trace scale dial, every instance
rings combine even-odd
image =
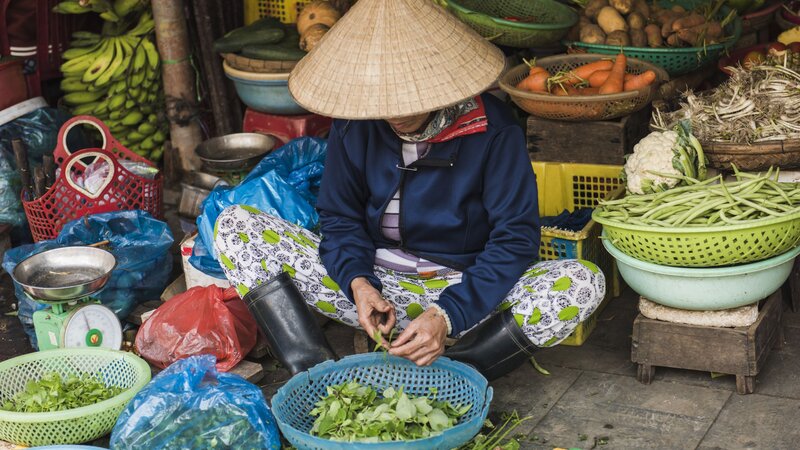
[[[76,347],[101,347],[119,350],[122,344],[122,330],[120,322],[112,310],[102,305],[93,304],[77,308],[69,317],[63,328],[63,347],[67,348]]]

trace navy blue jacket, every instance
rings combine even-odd
[[[445,288],[437,302],[448,314],[452,324],[452,334],[456,334],[476,324],[498,306],[526,269],[537,258],[540,239],[536,182],[527,151],[524,134],[501,101],[485,94],[483,100],[488,120],[488,131],[432,145],[426,157],[403,169],[402,142],[385,121],[334,121],[329,137],[325,168],[318,200],[322,238],[320,249],[321,258],[329,274],[352,301],[351,281],[358,276],[365,277],[380,291],[381,284],[373,271],[376,248],[398,248],[434,262],[463,272],[462,283]],[[400,217],[400,241],[387,240],[381,233],[381,215],[398,188],[401,192]]]

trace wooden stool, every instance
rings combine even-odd
[[[754,391],[755,377],[760,371],[772,347],[780,348],[783,340],[783,334],[781,324],[783,306],[780,289],[764,300],[755,323],[748,327],[726,328],[698,326],[667,322],[649,319],[639,314],[634,322],[632,341],[632,361],[638,364],[637,380],[644,384],[651,384],[657,366],[731,374],[736,376],[737,393],[742,394],[749,394]]]

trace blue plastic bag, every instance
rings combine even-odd
[[[4,153],[0,151],[0,223],[6,223],[15,226],[20,226],[26,221],[20,198],[20,180],[17,172]]]
[[[275,419],[264,398],[260,389],[237,375],[218,372],[215,367],[215,358],[210,355],[200,355],[187,358],[174,363],[158,375],[134,397],[119,417],[111,435],[110,446],[112,450],[140,450],[222,449],[241,450],[280,449],[280,436]]]
[[[251,206],[266,213],[280,217],[310,230],[316,230],[319,219],[315,206],[323,171],[328,141],[319,138],[303,137],[289,142],[277,150],[267,155],[247,176],[238,186],[217,186],[201,205],[202,213],[197,219],[199,238],[195,243],[193,254],[189,261],[194,267],[210,276],[225,278],[213,247],[214,239],[214,226],[220,213],[227,207],[240,204]]]
[[[113,310],[120,319],[124,320],[138,303],[159,298],[169,280],[172,268],[172,255],[168,252],[174,240],[167,224],[152,217],[149,213],[142,211],[119,211],[82,217],[66,224],[56,239],[17,247],[6,252],[1,266],[10,274],[19,262],[32,255],[49,249],[71,245],[86,245],[108,240],[110,252],[117,258],[117,265],[104,289],[94,296],[104,305]],[[34,348],[38,348],[32,325],[32,313],[47,306],[33,301],[22,290],[15,282],[15,292],[19,306],[18,316],[30,338]]]

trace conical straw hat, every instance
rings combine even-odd
[[[476,95],[492,85],[504,68],[504,56],[500,50],[431,0],[359,0],[310,53],[299,62],[289,77],[289,90],[297,102],[308,110],[322,115],[347,119],[377,119],[408,116],[441,109]]]

